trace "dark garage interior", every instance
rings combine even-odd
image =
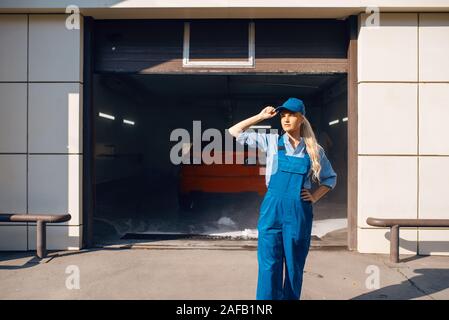
[[[193,121],[201,121],[201,131],[214,127],[224,135],[226,129],[235,123],[259,112],[264,107],[269,105],[276,106],[291,96],[303,99],[306,105],[308,118],[313,126],[319,143],[324,149],[338,175],[337,187],[314,206],[314,223],[332,221],[333,229],[338,229],[346,226],[347,210],[347,75],[343,73],[317,74],[224,74],[199,73],[195,74],[94,74],[93,87],[95,162],[94,177],[95,185],[94,228],[94,242],[114,241],[131,234],[204,234],[235,238],[251,238],[255,236],[259,208],[263,195],[254,188],[244,192],[229,190],[222,192],[195,191],[194,185],[187,196],[179,191],[183,181],[182,169],[187,165],[173,165],[170,160],[170,151],[177,141],[170,141],[170,133],[177,128],[184,128],[192,134]],[[260,124],[280,130],[279,117]],[[240,172],[236,164],[221,164],[231,171]],[[220,169],[210,182],[216,185],[220,184]],[[319,238],[323,232],[314,224],[314,231]],[[215,166],[210,171],[214,174]]]

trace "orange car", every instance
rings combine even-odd
[[[249,150],[242,152],[231,152],[233,159],[232,164],[225,164],[225,153],[221,153],[222,164],[183,164],[180,171],[179,188],[179,201],[182,208],[192,208],[191,192],[217,193],[227,193],[256,192],[260,195],[264,195],[266,191],[265,178],[265,167],[261,165],[257,160],[255,164],[249,164],[249,159],[256,159],[256,151]],[[240,159],[239,163],[244,163],[238,165],[236,159]]]

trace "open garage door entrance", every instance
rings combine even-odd
[[[329,232],[337,230],[338,245],[347,244],[350,249],[356,248],[357,214],[357,16],[346,19],[249,19],[227,20],[101,20],[85,19],[84,108],[86,158],[84,163],[85,191],[85,240],[88,246],[96,242],[115,241],[124,237],[147,237],[158,233],[169,239],[168,234],[206,234],[214,236],[253,238],[255,232],[261,200],[265,192],[264,177],[259,172],[258,164],[214,165],[175,165],[170,160],[170,152],[177,141],[170,141],[170,133],[181,128],[193,137],[196,123],[200,122],[200,132],[213,128],[224,134],[226,129],[236,122],[256,113],[268,105],[278,105],[291,95],[305,100],[308,117],[338,176],[337,187],[315,205],[314,235],[323,240]],[[260,124],[263,128],[280,129],[279,118]],[[190,156],[194,157],[195,149],[190,146]]]
[[[97,242],[115,240],[125,237],[152,237],[156,234],[202,234],[216,237],[255,238],[260,205],[265,191],[264,176],[259,173],[258,164],[173,164],[170,158],[171,150],[178,141],[171,141],[170,137],[174,130],[180,128],[185,129],[193,137],[194,126],[200,125],[201,133],[210,128],[218,129],[224,137],[226,128],[243,119],[257,113],[266,105],[277,106],[290,96],[300,97],[306,104],[308,118],[313,126],[319,142],[324,148],[338,175],[338,183],[335,189],[314,206],[315,218],[313,234],[320,239],[329,232],[347,228],[347,75],[340,74],[302,75],[197,74],[117,75],[95,75],[94,79],[95,173],[96,203],[94,217],[94,237]],[[262,128],[280,129],[279,117],[260,124]],[[203,141],[203,147],[209,143]]]

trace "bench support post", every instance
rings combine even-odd
[[[399,225],[395,225],[390,228],[390,261],[394,263],[398,263],[399,261]]]
[[[37,236],[36,244],[37,256],[42,259],[46,257],[46,222],[42,221],[43,220],[38,220],[37,223],[37,230],[36,228]]]

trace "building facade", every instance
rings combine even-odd
[[[367,217],[441,219],[449,217],[449,195],[446,183],[449,178],[449,126],[445,123],[449,115],[449,1],[339,1],[338,5],[331,1],[284,1],[281,5],[274,1],[167,1],[162,5],[155,1],[71,1],[80,9],[79,28],[67,28],[67,22],[73,12],[66,14],[66,4],[56,4],[52,1],[0,1],[0,213],[70,213],[73,219],[63,224],[49,224],[47,231],[48,249],[79,249],[88,245],[91,222],[92,198],[88,177],[92,147],[84,143],[89,140],[90,105],[89,100],[91,63],[95,40],[85,41],[93,31],[92,24],[97,20],[144,20],[241,19],[256,22],[256,35],[258,19],[299,19],[354,20],[348,25],[354,29],[348,37],[348,50],[345,59],[318,61],[311,57],[301,57],[287,68],[303,73],[343,71],[348,73],[348,248],[364,253],[389,253],[389,229],[369,227],[366,222]],[[449,229],[411,229],[401,229],[400,253],[449,255]],[[31,223],[16,224],[0,222],[0,250],[35,250],[36,226]],[[379,10],[379,24],[372,25],[373,14],[368,9],[374,6]],[[261,68],[258,72],[283,72],[279,69],[271,70]],[[178,72],[179,65],[165,72]]]

